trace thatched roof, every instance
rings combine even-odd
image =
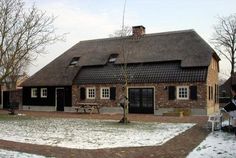
[[[210,46],[193,30],[186,30],[184,31],[166,32],[162,33],[150,34],[146,34],[139,39],[135,39],[131,36],[120,38],[112,38],[100,39],[94,40],[82,41],[75,45],[53,61],[47,65],[35,74],[22,84],[22,86],[51,86],[68,85],[72,85],[73,80],[81,67],[87,66],[104,65],[107,63],[108,59],[111,54],[119,54],[117,60],[114,64],[119,64],[124,62],[123,54],[128,54],[127,63],[147,63],[152,62],[175,61],[180,61],[183,68],[192,67],[207,67],[210,63],[212,55],[218,57]],[[68,66],[73,58],[74,57],[80,57],[79,62],[76,66]]]

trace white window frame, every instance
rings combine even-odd
[[[47,98],[47,88],[41,88],[41,98]],[[46,90],[46,95],[44,94],[44,90]]]
[[[176,95],[178,100],[189,100],[189,86],[177,86],[177,95]],[[181,88],[187,88],[187,97],[185,98],[179,96],[179,92]]]
[[[31,88],[31,98],[37,98],[37,88]]]
[[[86,99],[95,99],[96,97],[96,88],[94,87],[87,87],[86,90]],[[92,97],[89,95],[90,91],[90,90],[94,90],[94,97]]]
[[[100,92],[100,98],[103,99],[110,99],[110,88],[108,87],[101,87]],[[108,90],[108,96],[103,96],[106,95],[104,91],[104,90]],[[103,94],[103,92],[104,92],[104,93]]]

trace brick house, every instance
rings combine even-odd
[[[129,101],[129,113],[150,113],[160,115],[166,112],[172,111],[176,108],[185,108],[190,110],[192,115],[206,115],[218,110],[219,106],[218,101],[218,77],[219,67],[218,63],[220,59],[213,49],[193,30],[176,31],[151,34],[145,34],[145,27],[136,25],[133,29],[133,35],[125,37],[120,37],[83,41],[78,43],[64,53],[39,71],[22,84],[23,88],[23,109],[28,110],[59,111],[73,111],[72,106],[82,102],[92,102],[101,103],[102,107],[100,112],[121,112],[121,108],[117,105],[119,96],[122,94],[122,89],[124,82],[124,78],[122,74],[122,65],[127,62],[128,86],[127,94]]]

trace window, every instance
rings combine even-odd
[[[187,86],[179,86],[181,87],[177,87],[177,99],[181,99],[179,100],[184,99],[182,100],[186,99],[189,99],[189,87]]]
[[[77,65],[78,61],[79,61],[79,57],[76,57],[72,58],[72,59],[69,65],[69,66],[73,66]]]
[[[116,61],[118,54],[111,54],[108,61],[110,63],[114,63]]]
[[[95,89],[96,88],[87,88],[87,99],[95,99],[96,94]]]
[[[216,60],[212,59],[212,63],[211,66],[212,64],[212,69],[215,70],[219,69],[218,68],[218,62]]]
[[[110,88],[101,88],[101,99],[110,99]]]
[[[214,100],[214,90],[213,86],[208,86],[208,99],[210,100]]]
[[[216,69],[214,68],[215,64],[214,59],[212,59],[212,64],[211,62],[212,68],[212,69]]]
[[[47,88],[41,88],[41,98],[47,98]]]
[[[37,88],[31,88],[31,98],[37,98]]]
[[[222,97],[226,97],[226,90],[223,90],[222,93]]]
[[[213,100],[213,95],[214,97],[213,92],[213,87],[211,85],[211,100]]]
[[[212,87],[208,86],[208,100],[211,100],[211,88]]]

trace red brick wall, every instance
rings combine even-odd
[[[202,108],[206,107],[206,84],[202,83],[186,83],[170,84],[160,83],[162,84],[158,84],[156,92],[156,103],[158,107],[163,108]],[[197,86],[197,100],[190,100],[192,99],[184,100],[179,100],[177,99],[173,100],[169,100],[168,97],[168,88],[165,88],[169,86]]]
[[[114,107],[118,105],[116,104],[119,103],[115,100],[105,99],[100,99],[100,88],[103,87],[116,87],[116,98],[118,98],[121,93],[120,93],[122,89],[122,85],[105,84],[97,84],[95,85],[79,85],[81,86],[73,85],[72,88],[72,105],[75,105],[80,102],[90,102],[90,103],[92,102],[101,103],[102,106],[110,107]],[[83,87],[85,88],[90,87],[96,87],[96,98],[94,99],[90,99],[80,100],[80,88]]]
[[[165,83],[162,83],[158,84],[129,84],[128,88],[132,87],[141,88],[149,87],[147,88],[155,88],[155,101],[154,103],[156,108],[154,109],[163,108],[183,108],[181,107],[190,108],[205,108],[207,104],[207,94],[206,89],[207,91],[206,84],[204,83],[175,83],[169,84]],[[95,102],[100,103],[104,106],[109,107],[116,107],[118,102],[117,100],[102,99],[100,99],[100,88],[103,87],[116,87],[116,99],[120,98],[119,97],[122,93],[122,85],[120,84],[98,84],[94,85],[79,85],[81,86],[73,85],[72,88],[72,104],[75,105],[80,102]],[[168,86],[197,86],[197,93],[198,99],[196,100],[169,100],[168,97]],[[80,99],[80,87],[86,87],[84,88],[91,87],[96,87],[96,98],[94,99],[86,99],[82,101]]]

